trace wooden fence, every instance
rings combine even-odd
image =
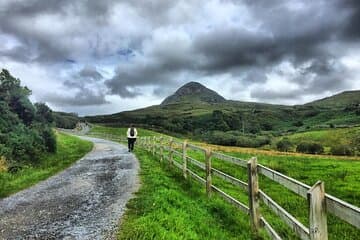
[[[262,227],[268,232],[272,239],[282,239],[261,214],[260,209],[260,201],[266,205],[295,232],[296,235],[305,240],[328,240],[327,221],[327,211],[346,222],[360,229],[360,208],[350,204],[330,195],[325,193],[324,188],[324,183],[319,181],[312,186],[309,186],[301,182],[269,168],[257,163],[257,159],[254,157],[247,161],[235,157],[220,153],[188,143],[187,141],[182,142],[172,139],[166,139],[162,137],[143,137],[138,139],[138,145],[155,155],[159,156],[160,161],[165,161],[169,164],[178,168],[182,171],[185,178],[191,177],[205,186],[207,195],[210,197],[213,193],[216,193],[228,202],[236,207],[241,211],[249,215],[252,229],[256,232]],[[258,177],[259,174],[263,175],[287,188],[308,201],[309,221],[309,226],[305,226],[260,189]],[[234,198],[219,188],[213,185],[212,180],[213,175],[219,177],[227,182],[239,187],[247,193],[249,200],[249,204],[247,205]],[[248,178],[247,182],[242,181],[213,167],[211,163],[213,158],[219,159],[246,169]],[[202,153],[206,162],[204,163],[188,156],[188,150],[196,151]],[[205,178],[199,175],[189,167],[191,165],[205,172]],[[126,141],[126,138],[119,138],[101,135],[92,135],[95,136],[120,141]],[[174,161],[174,155],[178,156],[182,162]]]

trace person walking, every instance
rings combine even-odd
[[[138,134],[136,129],[133,124],[131,124],[127,131],[128,145],[128,151],[130,152],[134,150],[134,145],[136,141],[137,135]]]

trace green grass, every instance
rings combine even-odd
[[[133,240],[168,239],[259,239],[269,239],[262,231],[258,237],[251,235],[248,217],[233,207],[222,200],[216,197],[209,199],[205,196],[204,188],[194,182],[184,179],[180,173],[164,164],[160,164],[153,156],[141,149],[137,149],[135,152],[141,164],[141,170],[140,174],[142,185],[135,198],[131,200],[127,205],[128,209],[119,229],[118,238],[122,240],[129,239]]]
[[[258,161],[264,165],[303,182],[311,186],[318,180],[324,181],[326,192],[357,206],[360,206],[360,193],[359,189],[360,185],[360,160],[330,159],[320,155],[318,158],[303,156],[273,156],[257,154]],[[259,182],[259,187],[284,208],[304,224],[308,227],[308,210],[307,201],[278,184],[270,180],[265,177],[261,176]],[[360,230],[355,228],[339,219],[329,215],[328,222],[329,239],[357,239],[360,233]],[[266,218],[284,238],[289,238],[291,231],[279,218],[264,206],[261,210]],[[246,170],[215,160],[213,166],[244,181],[247,180]],[[243,159],[249,159],[253,155],[242,153],[228,153]],[[240,200],[245,194],[230,190],[232,195],[237,196]],[[231,189],[221,182],[220,187],[226,189]]]
[[[45,179],[68,167],[73,163],[82,157],[92,149],[93,145],[91,142],[82,140],[76,137],[57,132],[57,152],[52,154],[44,154],[36,165],[26,166],[16,173],[0,172],[0,198],[3,198],[21,190],[29,187]]]
[[[107,127],[99,125],[93,125],[89,133],[89,135],[94,134],[105,134],[114,135],[122,137],[126,137],[127,129],[128,128],[115,128]],[[139,137],[146,136],[160,136],[161,134],[156,132],[144,129],[137,128],[138,134]]]
[[[228,148],[227,154],[239,157],[246,160],[256,155],[260,163],[271,168],[303,182],[311,186],[318,180],[324,181],[326,192],[352,204],[360,207],[360,159],[319,155],[279,155],[280,153],[271,154],[272,152],[257,151],[255,148],[252,153],[241,152],[241,148]],[[276,183],[260,175],[260,188],[289,212],[308,227],[308,210],[307,201]],[[356,239],[360,234],[360,230],[355,228],[335,217],[329,214],[328,219],[328,223],[329,239]],[[281,236],[285,239],[298,239],[290,228],[285,225],[276,215],[265,206],[261,206],[261,212]],[[227,163],[213,158],[212,163],[213,167],[231,175],[246,182],[247,178],[245,169]],[[213,176],[213,184],[219,187],[242,202],[247,204],[248,199],[246,193],[239,189]],[[188,154],[200,161],[204,161],[203,155],[194,151],[188,151]],[[314,137],[321,135],[314,133],[308,133],[310,137]],[[197,171],[199,175],[204,176],[203,171]],[[174,159],[181,163],[179,156]],[[148,135],[153,135],[156,133],[149,131]],[[335,129],[339,131],[343,131],[346,129]],[[177,181],[183,181],[180,176]],[[195,167],[191,169],[196,171]],[[240,149],[240,152],[235,151]]]
[[[286,136],[294,145],[296,148],[296,144],[304,141],[309,143],[310,141],[319,143],[323,145],[326,149],[330,149],[331,146],[342,144],[343,145],[351,145],[352,140],[356,137],[360,135],[360,127],[353,127],[349,128],[329,129],[324,130],[310,131],[300,133],[296,133]],[[276,139],[280,140],[281,138]]]

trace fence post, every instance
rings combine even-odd
[[[172,149],[173,145],[173,138],[170,138],[169,147],[169,165],[172,165],[173,157],[173,147]]]
[[[318,181],[307,193],[307,197],[309,205],[309,222],[310,240],[328,240],[327,223],[326,205],[325,196],[325,191],[324,182]]]
[[[182,149],[182,153],[183,167],[183,175],[186,180],[187,178],[187,141],[186,139],[183,143]]]
[[[210,149],[206,149],[205,151],[205,155],[206,173],[206,188],[207,196],[210,197],[211,197],[211,193],[212,189],[211,186],[212,186],[211,169],[211,151]]]
[[[163,156],[164,158],[163,153],[163,148],[162,141],[163,143],[163,138],[161,135],[159,139],[160,149],[160,162],[163,162]]]
[[[254,157],[248,161],[247,166],[248,176],[249,206],[250,216],[251,226],[253,230],[253,231],[257,232],[260,227],[260,215],[259,194],[258,178],[257,169],[257,159],[258,158]]]

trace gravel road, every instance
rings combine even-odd
[[[0,201],[0,239],[113,239],[118,225],[118,221],[124,212],[127,201],[132,197],[132,193],[138,189],[139,183],[138,177],[139,163],[133,154],[127,152],[127,148],[117,143],[100,139],[85,137],[81,138],[94,142],[94,149],[84,157],[66,170],[30,188],[13,195]]]

